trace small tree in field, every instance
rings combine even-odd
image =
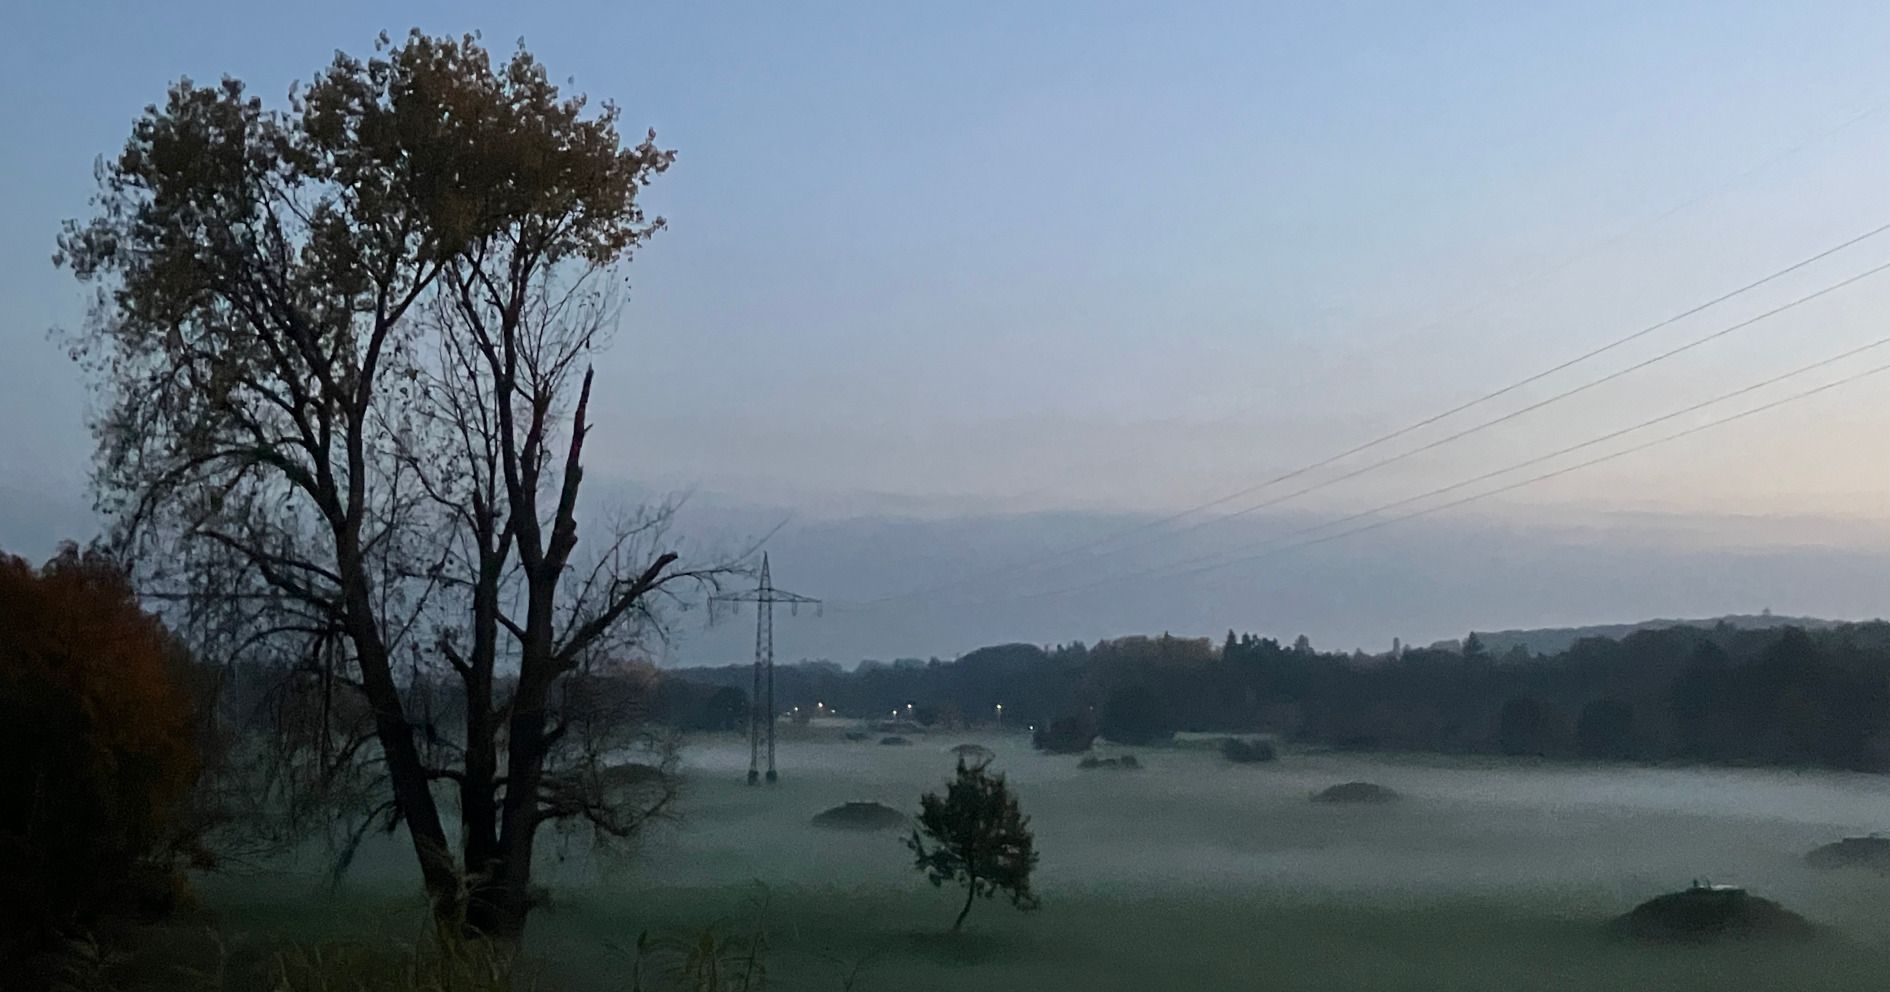
[[[966,900],[951,930],[960,930],[976,898],[1005,893],[1017,908],[1028,911],[1037,908],[1038,900],[1030,888],[1030,875],[1037,861],[1028,817],[1021,814],[1016,797],[1009,791],[1004,776],[989,772],[984,763],[969,764],[961,759],[944,796],[929,792],[922,797],[919,824],[906,843],[916,856],[915,869],[925,872],[935,887],[952,881],[967,888]]]

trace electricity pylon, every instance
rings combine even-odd
[[[776,709],[774,701],[772,607],[777,602],[789,604],[791,612],[797,614],[800,604],[819,606],[820,600],[774,588],[771,582],[768,556],[765,552],[756,589],[715,595],[711,600],[712,604],[753,602],[757,604],[757,628],[749,727],[751,757],[747,780],[750,785],[756,785],[762,778],[760,767],[765,722],[766,756],[766,782],[777,782],[775,734]]]

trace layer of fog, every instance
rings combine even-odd
[[[1020,734],[933,736],[906,746],[838,742],[829,734],[819,741],[790,737],[780,747],[781,782],[774,786],[746,786],[747,743],[731,738],[695,742],[687,751],[687,786],[680,819],[652,831],[633,852],[598,856],[581,833],[542,842],[540,878],[558,897],[605,898],[653,889],[739,892],[752,883],[822,892],[920,897],[931,890],[915,872],[898,833],[841,833],[812,826],[812,816],[842,802],[867,799],[914,811],[921,791],[940,789],[954,764],[949,745],[973,740],[991,747],[1030,816],[1041,857],[1036,889],[1048,899],[1279,901],[1415,907],[1472,899],[1524,903],[1550,915],[1597,920],[1698,879],[1744,885],[1826,923],[1857,932],[1877,916],[1882,880],[1869,872],[1819,871],[1804,865],[1803,854],[1824,842],[1890,825],[1890,783],[1861,775],[1755,770],[1608,767],[1288,752],[1276,765],[1234,766],[1210,749],[1141,749],[1139,771],[1081,770],[1075,758],[1038,755]],[[371,837],[348,877],[347,890],[393,893],[415,884],[404,835]],[[1347,780],[1370,780],[1398,790],[1404,799],[1381,807],[1313,804],[1311,792]],[[320,859],[311,855],[301,867],[312,874]]]
[[[1865,776],[1771,771],[1565,766],[1328,754],[1289,754],[1275,766],[1233,766],[1209,749],[1143,749],[1141,771],[1081,770],[1074,758],[1038,755],[1020,735],[931,737],[907,747],[790,741],[781,750],[782,781],[774,788],[745,787],[746,747],[731,740],[689,750],[692,786],[685,821],[652,840],[627,871],[653,884],[738,883],[751,880],[817,886],[907,887],[917,882],[897,835],[838,835],[809,825],[810,816],[843,801],[867,799],[915,810],[920,791],[941,786],[953,765],[948,745],[969,739],[991,746],[1032,817],[1042,855],[1040,888],[1046,892],[1077,890],[1155,897],[1204,892],[1445,898],[1514,892],[1628,904],[1701,878],[1749,885],[1806,908],[1841,905],[1858,892],[1858,880],[1808,870],[1801,856],[1817,844],[1887,825],[1890,784]],[[1379,782],[1404,794],[1402,802],[1366,808],[1315,804],[1308,796],[1329,784],[1358,779]]]

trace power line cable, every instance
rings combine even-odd
[[[1165,535],[1154,535],[1152,539],[1179,536],[1203,527],[1244,516],[1370,473],[1387,466],[1435,449],[1600,386],[1713,341],[1890,269],[1889,261],[1745,320],[1723,328],[1601,377],[1583,383],[1514,411],[1501,415],[1406,451],[1398,453],[1311,485],[1189,526]],[[1146,539],[1115,549],[1112,554],[1148,544]]]
[[[1631,223],[1599,241],[1565,255],[1558,260],[1507,283],[1466,306],[1458,306],[1423,323],[1394,339],[1401,341],[1475,314],[1535,282],[1557,275],[1579,262],[1626,240],[1630,237],[1721,193],[1747,178],[1773,166],[1879,113],[1890,106],[1890,101],[1879,101],[1749,166],[1718,184],[1699,191],[1675,204]],[[1258,403],[1242,403],[1225,414],[1206,423],[1208,427],[1230,422],[1257,408]],[[1055,487],[1058,483],[1051,481],[1012,497],[1013,500],[1024,500]],[[1114,465],[1127,461],[1135,452],[1118,455],[1101,464]]]
[[[1694,306],[1497,389],[1344,450],[1228,494],[1139,524],[1032,559],[1024,559],[908,592],[892,594],[849,605],[853,609],[877,607],[1039,567],[1139,534],[1156,529],[1290,480],[1397,439],[1597,357],[1796,272],[1890,230],[1890,223],[1884,223]],[[1597,380],[1402,455],[1368,467],[1367,471],[1482,430],[1681,353],[1890,268],[1886,262],[1840,282]]]
[[[1232,554],[1239,554],[1379,514],[1388,510],[1445,494],[1582,450],[1701,410],[1843,361],[1890,344],[1890,335],[1840,353],[1665,414],[1576,443],[1502,468],[1365,510],[1239,547],[1172,563],[1154,571],[1164,571],[1210,561]],[[1122,581],[1142,573],[1131,573],[1113,577],[1106,581]]]
[[[1151,570],[1106,578],[1078,585],[1006,597],[1009,601],[1060,596],[1142,578],[1169,580],[1195,576],[1336,540],[1472,503],[1659,446],[1837,388],[1890,370],[1888,362],[1752,408],[1565,467],[1461,498],[1337,533],[1246,554],[1242,553],[1180,571]],[[1542,456],[1416,497],[1406,497],[1344,519],[1357,519],[1528,466],[1698,409],[1698,405],[1546,456]],[[1708,405],[1890,342],[1887,338],[1844,354],[1709,401]],[[1329,521],[1296,533],[1305,533],[1334,525],[1340,521]]]

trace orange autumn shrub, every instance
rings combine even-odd
[[[181,652],[157,618],[142,610],[122,570],[109,557],[69,546],[38,571],[17,557],[0,555],[0,893],[0,958],[24,951],[62,929],[84,925],[102,912],[140,908],[174,880],[168,861],[172,825],[183,808],[197,771],[192,703],[179,682]]]

